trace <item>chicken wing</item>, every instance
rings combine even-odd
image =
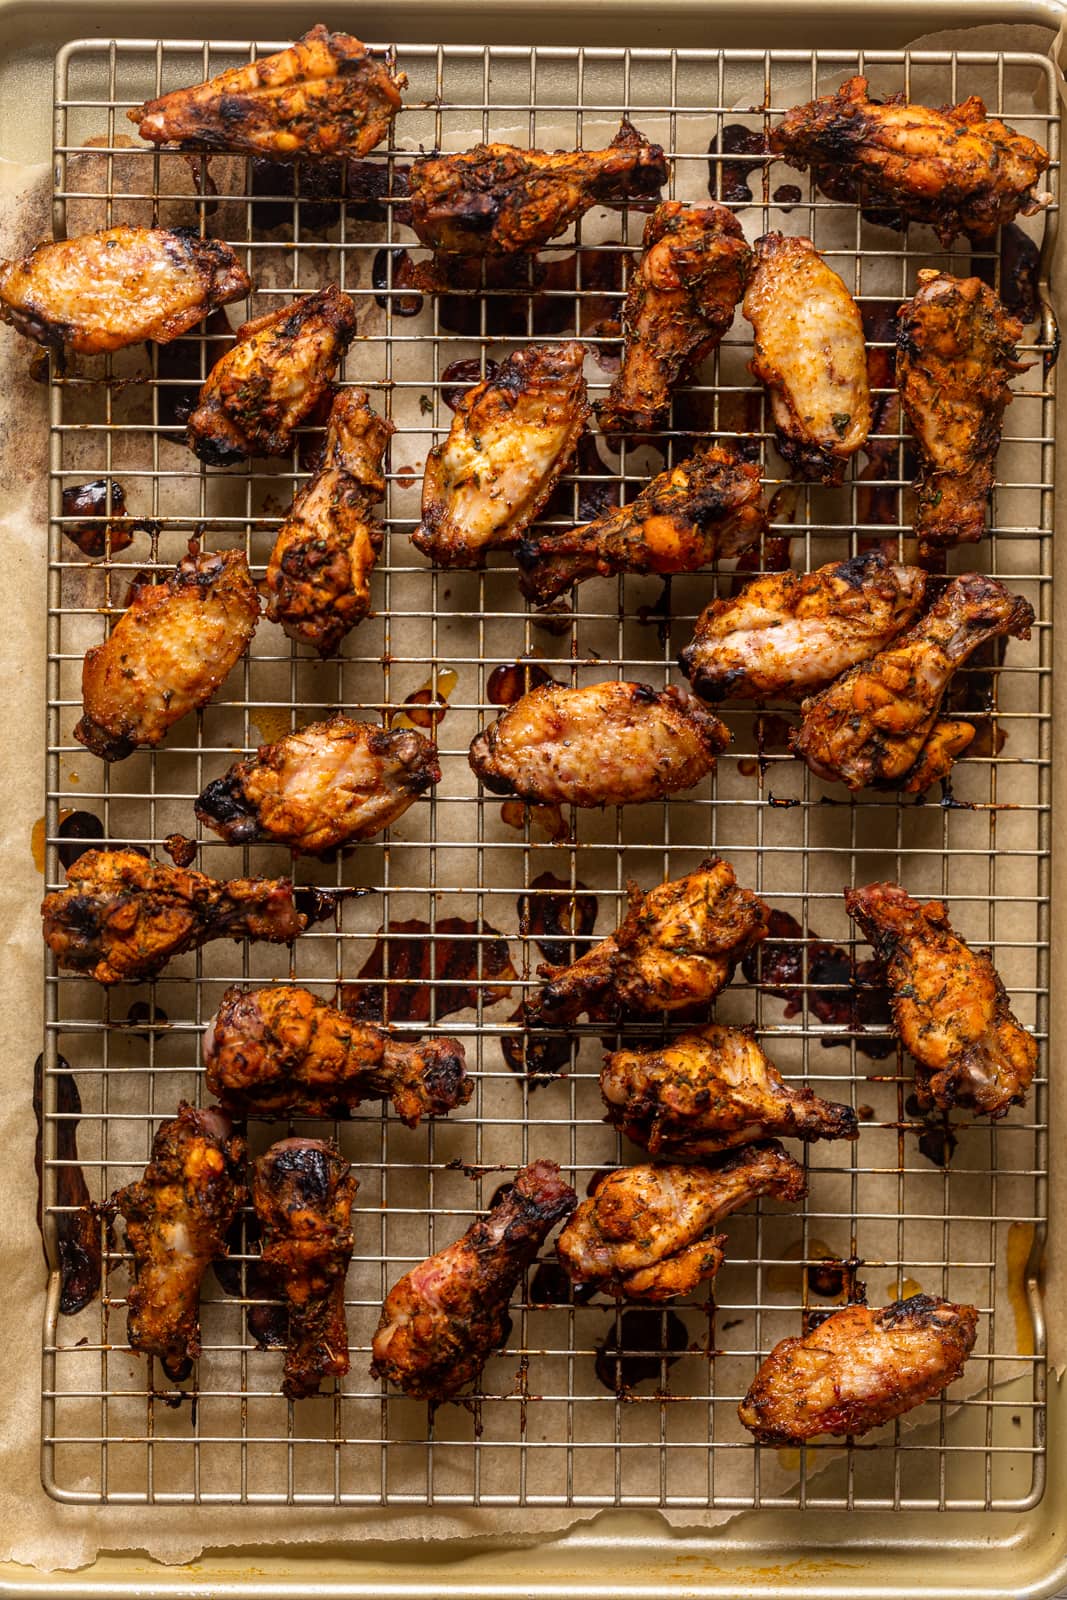
[[[920,1294],[878,1310],[862,1305],[848,1305],[834,1312],[804,1337],[781,1340],[763,1363],[737,1412],[742,1423],[762,1445],[800,1443],[822,1434],[858,1437],[940,1394],[961,1372],[976,1340],[978,1309]]]
[[[1013,1015],[1005,988],[987,950],[973,951],[952,929],[943,901],[918,902],[896,884],[887,882],[845,892],[845,902],[884,966],[897,1033],[916,1063],[916,1090],[920,1109],[966,1107],[998,1119],[1013,1105],[1023,1103],[1037,1065],[1038,1043]]]
[[[385,495],[383,459],[396,425],[371,411],[364,389],[347,389],[336,396],[330,412],[321,460],[311,479],[297,495],[272,549],[264,585],[268,617],[282,626],[288,637],[312,646],[324,657],[334,652],[348,631],[370,612],[370,577],[381,548],[384,532],[370,511]]]
[[[490,377],[460,396],[448,438],[431,450],[425,466],[421,525],[411,537],[417,548],[443,566],[480,567],[490,549],[513,545],[542,507],[561,474],[567,470],[590,411],[582,368],[586,348],[578,343],[549,346],[530,345],[510,355]]]
[[[187,1376],[200,1352],[199,1300],[202,1277],[213,1260],[226,1254],[226,1237],[248,1194],[242,1177],[246,1148],[244,1139],[233,1132],[230,1121],[218,1108],[196,1109],[182,1101],[175,1119],[162,1123],[154,1136],[151,1159],[142,1177],[114,1195],[114,1204],[125,1220],[126,1239],[134,1260],[128,1298],[127,1334],[131,1349],[160,1358],[166,1376],[177,1383]]]
[[[841,483],[847,462],[865,443],[871,426],[871,405],[863,327],[858,307],[841,279],[820,256],[810,239],[769,233],[756,242],[756,264],[744,296],[743,312],[754,328],[754,352],[750,370],[767,388],[778,451],[793,473],[807,481]]]
[[[757,544],[768,525],[761,497],[759,464],[745,462],[730,449],[713,447],[654,477],[629,504],[608,511],[586,526],[521,541],[517,553],[521,590],[529,598],[545,605],[576,582],[620,572],[671,574],[695,571],[716,559],[730,557]]]
[[[896,564],[876,549],[802,575],[792,572],[768,573],[750,582],[737,596],[712,602],[697,621],[694,639],[679,656],[679,664],[699,696],[715,702],[729,698],[801,698],[886,647],[917,618],[925,595],[926,575],[921,569]]]
[[[127,608],[106,640],[86,653],[82,675],[83,716],[74,729],[74,737],[105,762],[123,760],[137,748],[159,746],[171,726],[210,701],[245,651],[259,621],[259,599],[243,551],[202,552],[194,538],[187,554],[164,583],[138,585]]]
[[[802,727],[793,736],[793,748],[819,778],[842,781],[854,790],[870,785],[915,790],[918,780],[944,776],[960,746],[961,725],[938,722],[938,714],[949,680],[981,643],[1004,635],[1027,638],[1034,615],[1030,604],[995,580],[973,573],[954,578],[924,615],[893,646],[853,668],[819,694],[804,702]],[[933,739],[940,762],[926,754]]]
[[[105,986],[154,978],[173,957],[217,939],[227,938],[289,943],[305,930],[308,918],[296,909],[291,881],[259,878],[215,880],[200,873],[159,864],[135,850],[103,849],[85,851],[66,871],[67,886],[46,896],[42,905],[44,939],[61,967],[89,975]]]
[[[470,1101],[473,1085],[467,1074],[462,1043],[443,1037],[418,1041],[393,1038],[381,1027],[356,1021],[303,988],[276,983],[260,989],[229,988],[204,1032],[202,1050],[208,1090],[239,1115],[265,1118],[298,1114],[323,1118],[348,1117],[367,1099],[389,1099],[404,1124],[415,1128],[423,1116],[442,1116]]]
[[[240,326],[234,346],[212,367],[188,424],[188,446],[208,465],[226,465],[250,456],[287,455],[293,446],[294,430],[306,419],[328,389],[337,366],[356,330],[355,306],[350,297],[333,285]]]
[[[373,1344],[372,1374],[399,1385],[411,1397],[441,1401],[449,1398],[468,1381],[478,1379],[488,1355],[505,1343],[510,1331],[509,1302],[523,1270],[532,1262],[553,1225],[573,1209],[577,1198],[553,1161],[537,1161],[519,1170],[513,1184],[500,1196],[486,1217],[476,1220],[459,1240],[427,1259],[397,1282],[387,1296]]]

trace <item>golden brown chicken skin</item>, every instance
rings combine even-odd
[[[138,585],[128,607],[105,642],[87,651],[82,672],[83,715],[73,735],[96,755],[109,762],[125,759],[137,748],[158,746],[174,723],[209,702],[245,651],[259,621],[259,600],[243,551],[206,552],[193,539],[188,554],[164,583]]]
[[[998,1119],[1013,1105],[1023,1103],[1037,1066],[1038,1044],[1014,1017],[1005,988],[987,950],[973,951],[952,929],[946,907],[942,901],[919,902],[895,883],[885,882],[845,891],[845,903],[883,964],[897,1033],[916,1063],[916,1088],[920,1109],[965,1107]]]
[[[762,1445],[799,1444],[821,1435],[859,1437],[938,1395],[959,1376],[976,1340],[978,1309],[919,1294],[881,1309],[854,1304],[838,1309],[804,1337],[780,1340],[762,1365],[738,1410],[740,1420]]]

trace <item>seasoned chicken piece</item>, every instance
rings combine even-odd
[[[896,377],[904,413],[917,442],[920,459],[914,528],[924,552],[982,539],[985,532],[986,510],[994,480],[993,467],[1001,436],[1003,414],[1011,398],[1010,377],[1026,368],[1016,358],[1016,344],[1024,325],[1008,313],[996,295],[976,277],[961,279],[928,268],[919,271],[919,290],[898,312]]]
[[[471,257],[498,256],[534,252],[598,204],[611,205],[657,195],[669,176],[665,153],[625,121],[610,145],[605,150],[547,152],[504,144],[481,144],[461,153],[419,157],[413,162],[410,174],[411,225],[422,244],[440,253]]]
[[[847,910],[855,917],[886,971],[896,1032],[916,1063],[916,1088],[920,1109],[966,1107],[999,1119],[1013,1104],[1023,1104],[1038,1061],[1038,1042],[1015,1019],[1003,984],[987,950],[974,951],[952,931],[945,903],[936,900],[922,904],[894,883],[886,882],[844,892]]]
[[[573,1189],[562,1181],[557,1163],[539,1160],[519,1170],[513,1183],[496,1201],[488,1215],[474,1222],[463,1237],[420,1264],[396,1283],[387,1296],[373,1344],[372,1374],[398,1385],[411,1397],[441,1401],[449,1398],[468,1381],[478,1379],[488,1355],[504,1344],[510,1331],[509,1302],[523,1271],[533,1260],[553,1225],[572,1210],[577,1200]]]
[[[529,1023],[552,1026],[575,1020],[585,1010],[592,1016],[630,1012],[648,1013],[710,1002],[728,984],[741,957],[767,935],[770,910],[754,893],[738,886],[731,866],[714,856],[686,877],[660,885],[645,893],[632,883],[628,885],[629,909],[619,929],[569,966],[540,965],[538,975],[548,979],[539,997],[526,1009]]]
[[[202,1050],[208,1089],[238,1115],[265,1118],[298,1114],[323,1118],[348,1117],[367,1099],[390,1099],[400,1119],[409,1127],[417,1126],[422,1116],[440,1116],[467,1103],[474,1087],[467,1075],[463,1046],[458,1040],[442,1037],[419,1041],[394,1038],[379,1026],[358,1022],[301,987],[275,984],[259,989],[229,988],[204,1032]]]
[[[311,479],[297,495],[276,539],[268,564],[264,586],[269,620],[280,623],[288,637],[312,646],[324,657],[334,652],[348,631],[370,612],[370,576],[382,546],[383,530],[370,511],[385,495],[383,459],[396,425],[371,411],[365,390],[348,388],[336,396],[330,412],[321,460]]]
[[[103,760],[111,762],[124,759],[137,748],[159,746],[172,724],[208,703],[244,653],[259,621],[259,600],[243,551],[203,552],[194,538],[187,554],[164,583],[136,585],[130,603],[106,640],[86,653],[82,675],[83,716],[74,729],[74,737]]]
[[[713,447],[654,477],[629,504],[609,511],[586,526],[521,541],[517,553],[522,593],[544,605],[578,581],[621,572],[672,574],[695,571],[716,559],[730,557],[757,544],[768,525],[761,497],[759,464],[745,462],[730,449]]]
[[[573,1283],[595,1285],[619,1298],[661,1301],[693,1291],[699,1283],[713,1278],[721,1266],[726,1239],[713,1231],[726,1217],[762,1195],[799,1204],[808,1191],[803,1169],[776,1143],[745,1148],[714,1168],[690,1165],[636,1166],[615,1171],[602,1178],[590,1198],[580,1203],[557,1239],[557,1254]]]
[[[937,741],[939,755],[948,755],[958,742],[937,719],[942,700],[952,675],[983,642],[1006,635],[1027,638],[1034,618],[1032,607],[1020,596],[1012,596],[1000,582],[972,572],[953,579],[926,613],[893,646],[853,668],[819,694],[804,702],[802,727],[793,737],[793,748],[819,778],[842,781],[854,790],[869,786],[904,786],[932,737]],[[927,769],[943,776],[947,767],[925,761]]]
[[[667,416],[674,387],[715,350],[732,321],[752,260],[752,251],[744,239],[740,223],[731,211],[716,203],[690,208],[673,199],[658,206],[644,225],[642,258],[630,282],[623,312],[624,351],[622,365],[605,402],[598,408],[601,427],[606,434],[645,433],[654,430]]]
[[[769,233],[756,242],[756,263],[743,300],[743,312],[754,328],[754,352],[750,370],[767,388],[778,451],[795,475],[805,480],[835,484],[842,482],[846,463],[865,443],[871,426],[871,405],[863,327],[858,307],[840,277],[828,266],[808,238]]]
[[[679,656],[680,665],[697,693],[711,702],[730,698],[800,698],[883,649],[915,620],[925,597],[926,575],[921,569],[896,564],[877,549],[802,575],[790,571],[766,574],[751,581],[737,596],[712,602],[698,620],[693,641]]]
[[[249,457],[286,455],[293,447],[294,431],[308,416],[329,388],[334,372],[356,330],[355,306],[351,298],[332,285],[240,326],[234,346],[212,367],[188,424],[188,446],[208,465],[226,465]]]
[[[567,470],[590,411],[582,368],[586,348],[578,343],[555,345],[530,345],[510,355],[489,378],[461,395],[447,439],[431,450],[425,466],[421,525],[412,536],[415,546],[440,565],[462,567],[481,567],[488,550],[513,545],[542,507],[562,473]]]
[[[804,1337],[781,1340],[763,1363],[737,1413],[761,1445],[800,1443],[823,1434],[858,1437],[938,1395],[959,1376],[973,1347],[977,1328],[978,1309],[919,1294],[879,1310],[863,1305],[848,1305],[834,1312]]]
[[[344,1376],[350,1368],[345,1308],[345,1280],[354,1245],[350,1216],[359,1184],[333,1141],[294,1137],[275,1142],[254,1164],[252,1199],[262,1230],[262,1265],[268,1286],[281,1297],[289,1315],[282,1392],[292,1400],[316,1394],[323,1378]]]
[[[216,939],[227,938],[289,943],[305,930],[307,918],[296,909],[291,881],[259,878],[216,880],[197,872],[156,863],[136,850],[100,849],[84,852],[66,871],[67,886],[46,896],[42,905],[44,939],[61,967],[89,975],[105,986],[154,978],[172,958]]]
[[[620,1050],[606,1056],[600,1082],[610,1122],[654,1156],[674,1160],[693,1160],[767,1138],[794,1137],[807,1141],[858,1137],[857,1116],[850,1106],[821,1099],[807,1086],[798,1089],[787,1086],[750,1031],[713,1024],[676,1038],[661,1049]]]
[[[945,246],[962,232],[975,242],[986,240],[1018,214],[1029,215],[1048,203],[1050,195],[1034,193],[1034,187],[1050,161],[1045,149],[988,114],[977,95],[941,111],[906,102],[901,94],[883,102],[869,100],[867,79],[859,76],[847,80],[837,92],[792,109],[770,134],[770,148],[795,168],[811,167],[816,186],[830,198],[861,205],[872,220],[901,228],[911,221],[931,223]]]
[[[159,1358],[167,1377],[176,1382],[186,1378],[200,1352],[199,1296],[202,1278],[211,1262],[227,1253],[226,1237],[247,1196],[242,1174],[246,1150],[245,1139],[234,1133],[228,1117],[217,1108],[195,1109],[182,1100],[175,1119],[162,1123],[154,1136],[151,1159],[142,1177],[114,1195],[114,1204],[125,1221],[126,1240],[134,1258],[128,1298],[127,1332],[130,1349]]]

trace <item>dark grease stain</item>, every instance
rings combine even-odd
[[[62,819],[58,828],[58,838],[57,853],[63,868],[68,869],[86,852],[95,848],[105,837],[104,826],[100,818],[86,810],[75,810]]]
[[[918,1148],[921,1154],[935,1166],[944,1170],[949,1166],[958,1143],[948,1113],[937,1107],[931,1107],[925,1112],[920,1106],[917,1096],[913,1093],[906,1097],[904,1105],[905,1114],[921,1125],[918,1140]]]
[[[79,1161],[77,1130],[82,1104],[78,1087],[67,1060],[59,1055],[55,1084],[55,1107],[61,1118],[55,1124],[56,1206],[78,1208],[64,1211],[55,1217],[56,1238],[61,1286],[59,1311],[65,1315],[76,1315],[96,1297],[100,1289],[102,1262],[101,1224],[105,1225],[109,1248],[111,1243],[111,1209],[93,1203]],[[44,1208],[43,1183],[43,1055],[37,1055],[34,1068],[33,1104],[37,1127],[35,1162],[38,1184],[38,1220],[43,1232]]]
[[[489,925],[457,917],[438,918],[431,938],[431,924],[421,919],[397,920],[378,932],[374,946],[354,982],[342,985],[341,1006],[355,1019],[389,1023],[429,1020],[435,1003],[437,1019],[476,1006],[480,995],[486,1007],[507,996],[518,978],[505,937]]]
[[[660,1379],[662,1372],[670,1368],[688,1348],[689,1341],[685,1325],[674,1311],[632,1306],[621,1313],[618,1329],[613,1328],[596,1347],[595,1370],[598,1380],[609,1392],[621,1395],[643,1382]]]
[[[486,688],[486,696],[489,703],[502,707],[512,707],[526,694],[537,687],[554,682],[550,673],[535,661],[526,660],[497,666],[490,675]]]
[[[714,159],[708,162],[708,191],[711,198],[734,204],[742,204],[753,200],[753,193],[748,181],[753,172],[764,165],[762,158],[768,153],[764,132],[731,122],[722,129],[721,148],[718,136],[713,137],[708,146],[708,155],[722,159]]]
[[[110,509],[108,502],[108,479],[102,478],[81,484],[65,486],[62,491],[62,517],[92,518],[97,520],[77,522],[63,526],[63,534],[86,556],[92,559],[102,557],[107,551],[109,534],[111,554],[116,554],[129,546],[134,534],[126,516],[126,497],[123,485],[112,478],[110,488]]]
[[[889,996],[879,964],[874,959],[856,962],[845,950],[820,940],[809,928],[806,937],[800,924],[790,914],[775,908],[771,913],[769,938],[743,958],[742,968],[749,981],[757,981],[786,1001],[785,1015],[788,1019],[803,1012],[805,995],[809,1012],[822,1022],[843,1027],[856,1034],[856,1051],[874,1060],[884,1059],[896,1050],[894,1038],[869,1036],[867,1028],[886,1029],[891,1023]],[[828,1035],[821,1042],[824,1048],[847,1047],[850,1039]],[[807,950],[807,989],[804,978],[804,946]]]
[[[520,895],[517,902],[520,934],[535,939],[546,961],[558,967],[576,961],[590,943],[598,912],[598,899],[577,879],[572,892],[569,881],[558,877],[550,871],[545,871],[532,880],[529,890]]]

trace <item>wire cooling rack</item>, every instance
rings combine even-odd
[[[297,883],[352,890],[290,950],[219,944],[175,962],[156,984],[107,992],[48,966],[43,1096],[45,1206],[52,1249],[72,1214],[70,1175],[78,1164],[97,1200],[138,1174],[158,1123],[202,1092],[197,1035],[229,982],[293,977],[332,999],[358,979],[383,925],[422,920],[390,940],[381,987],[399,1030],[462,1036],[477,1085],[468,1108],[414,1132],[374,1105],[343,1126],[294,1125],[336,1134],[360,1178],[347,1302],[353,1367],[332,1393],[293,1406],[280,1397],[281,1357],[249,1334],[247,1313],[265,1314],[247,1233],[220,1278],[205,1281],[204,1352],[185,1399],[126,1345],[122,1242],[105,1250],[97,1301],[66,1318],[54,1276],[44,1337],[43,1473],[51,1494],[66,1501],[715,1508],[779,1505],[1012,1508],[1043,1493],[1043,1324],[1033,1277],[1045,1223],[1045,1076],[1006,1122],[928,1129],[914,1113],[908,1067],[878,1021],[834,1010],[853,943],[841,886],[892,875],[917,894],[944,894],[965,937],[991,947],[1022,1020],[1046,1038],[1054,321],[1046,306],[1033,309],[1001,454],[992,539],[951,557],[951,570],[985,569],[1026,594],[1038,615],[1031,641],[973,665],[957,682],[980,733],[943,803],[844,793],[814,779],[784,751],[782,708],[726,711],[735,741],[712,780],[670,802],[598,814],[528,815],[479,790],[465,759],[470,738],[493,714],[493,669],[530,656],[570,684],[618,676],[664,684],[702,606],[731,585],[731,572],[587,582],[548,626],[522,603],[511,563],[496,556],[485,573],[433,572],[411,546],[426,450],[448,430],[448,390],[532,338],[587,336],[592,395],[605,393],[620,343],[611,331],[644,216],[600,211],[541,254],[549,280],[522,290],[412,300],[403,250],[423,259],[404,221],[404,168],[419,148],[462,149],[480,138],[554,147],[606,144],[624,112],[672,155],[671,195],[733,203],[751,240],[771,227],[810,234],[857,293],[874,352],[880,431],[842,489],[788,488],[747,363],[750,331],[740,316],[718,354],[676,398],[663,449],[671,462],[708,437],[760,452],[774,527],[798,570],[883,539],[905,549],[909,468],[892,398],[890,314],[927,264],[975,272],[1013,292],[1036,250],[1016,235],[985,255],[941,251],[926,228],[895,234],[812,192],[807,179],[751,149],[752,137],[789,106],[864,70],[875,88],[938,104],[976,93],[1054,154],[1058,131],[1054,67],[1028,54],[671,51],[405,47],[395,55],[409,82],[393,145],[343,173],[155,152],[130,135],[125,109],[282,43],[78,40],[57,57],[54,206],[57,237],[125,220],[191,224],[233,243],[255,279],[250,316],[335,280],[357,300],[361,328],[343,369],[393,421],[384,551],[373,582],[376,614],[348,636],[337,659],[313,662],[267,621],[213,705],[177,726],[164,747],[108,769],[73,742],[83,652],[113,625],[135,571],[171,567],[201,522],[209,545],[241,545],[258,577],[307,457],[204,470],[181,442],[180,409],[221,350],[219,320],[178,343],[51,369],[47,874],[51,886],[89,812],[107,839],[160,851],[169,833],[194,831],[192,799],[241,752],[340,706],[372,719],[401,715],[411,694],[446,708],[438,727],[443,780],[386,836],[336,864],[294,863]],[[639,1315],[568,1299],[545,1265],[517,1293],[511,1336],[468,1403],[431,1411],[369,1378],[369,1344],[385,1291],[414,1261],[458,1235],[520,1161],[553,1156],[582,1193],[595,1172],[631,1155],[600,1119],[600,1030],[578,1027],[562,1043],[564,1073],[537,1087],[505,1061],[503,1043],[523,1054],[515,1009],[543,954],[518,902],[547,873],[596,895],[598,936],[616,926],[628,877],[645,887],[690,870],[710,851],[725,853],[742,881],[796,919],[789,1004],[769,951],[719,999],[720,1020],[752,1022],[786,1076],[858,1108],[859,1142],[806,1153],[811,1195],[801,1214],[765,1202],[728,1222],[729,1254],[714,1294]],[[920,1288],[980,1305],[976,1353],[948,1397],[856,1444],[759,1451],[738,1424],[735,1407],[767,1349],[843,1297],[858,1274],[874,1304]],[[633,493],[664,456],[595,439],[547,520],[585,520],[597,494]],[[65,535],[83,517],[62,493],[95,478],[121,485],[138,531],[131,546],[89,562]],[[290,870],[287,853],[199,838],[199,867],[219,875]],[[454,995],[455,974],[498,982],[508,958],[507,988]],[[412,1016],[409,964],[429,953]],[[1047,243],[1053,212],[1026,224],[1029,240]],[[251,1123],[253,1152],[285,1130]]]

